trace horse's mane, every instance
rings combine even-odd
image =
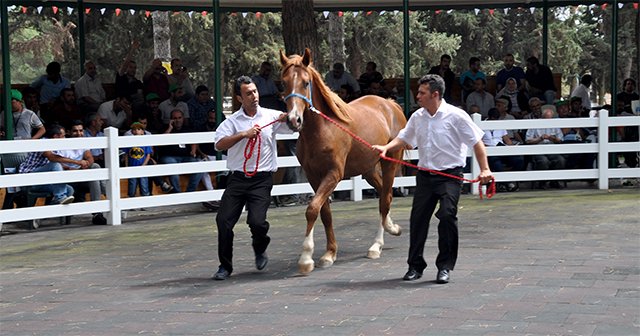
[[[327,105],[335,117],[341,121],[346,122],[351,121],[350,112],[351,108],[335,93],[324,83],[324,80],[319,72],[310,64],[306,67],[302,62],[302,56],[293,56],[289,58],[289,64],[283,68],[283,74],[290,66],[295,66],[305,68],[311,76],[313,84],[321,93]],[[320,111],[326,114],[329,111]]]

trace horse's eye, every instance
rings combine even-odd
[[[304,84],[305,88],[308,88],[310,83],[311,82],[305,82]]]

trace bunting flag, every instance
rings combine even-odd
[[[245,17],[249,14],[246,12],[242,12],[242,13],[243,18],[247,18]]]
[[[475,15],[478,15],[480,11],[480,9],[476,8],[474,9]]]
[[[441,10],[436,10],[435,13],[437,15],[439,15],[441,12]]]
[[[623,8],[624,4],[622,3],[618,3],[618,8],[621,9]]]
[[[118,16],[121,14],[121,10],[120,8],[116,8],[115,11],[115,15]]]
[[[393,11],[394,15],[397,15],[399,12],[399,10],[395,10]]]
[[[530,7],[529,9],[532,15],[533,13],[534,15],[535,9],[535,7]]]
[[[451,9],[447,11],[447,14],[450,14],[454,11]]]
[[[145,11],[145,15],[148,19],[149,18],[151,14],[152,13],[148,10]]]
[[[68,15],[71,15],[73,12],[74,8],[70,7],[67,7],[67,11]]]
[[[325,19],[328,17],[329,13],[329,11],[323,11],[323,15]]]
[[[358,12],[353,12],[354,19],[358,14]]]
[[[345,14],[341,11],[338,11],[338,16],[341,17]]]
[[[36,9],[39,15],[40,14],[41,14],[43,7],[42,6],[38,6]]]
[[[88,15],[90,13],[91,9],[92,8],[85,8],[85,15]]]
[[[106,10],[106,8],[101,8],[100,11],[103,16]]]
[[[28,8],[24,6],[22,6],[21,9],[23,14],[26,14],[27,12],[27,10]]]
[[[59,10],[57,6],[52,6],[53,13],[56,14],[57,14],[58,10]]]
[[[503,10],[505,15],[507,15],[509,10],[509,8],[504,8]]]
[[[256,19],[260,19],[262,17],[262,13],[260,12],[256,12],[255,15]]]
[[[601,5],[601,7],[603,11],[606,10],[607,6],[607,3],[605,3]]]
[[[489,13],[492,17],[494,15],[495,9],[489,9]]]
[[[132,16],[135,15],[136,11],[134,9],[130,9],[129,11]]]
[[[191,11],[186,14],[190,17],[188,18],[192,18],[193,12],[194,11]]]
[[[633,3],[633,7],[636,11],[637,9],[638,11],[639,3]]]
[[[201,14],[203,16],[207,16],[208,12],[206,11],[202,11]],[[234,12],[233,14],[235,14]]]
[[[385,10],[381,10],[383,11],[380,11],[379,15],[383,15],[387,12]]]

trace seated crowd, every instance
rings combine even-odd
[[[85,63],[85,73],[73,84],[61,74],[61,65],[55,61],[47,65],[46,72],[22,91],[11,90],[12,109],[15,126],[15,139],[61,138],[67,134],[72,137],[102,137],[104,127],[116,127],[121,135],[136,135],[214,131],[216,127],[216,105],[205,85],[193,85],[187,69],[178,57],[171,60],[171,75],[159,59],[153,59],[140,80],[137,76],[137,63],[131,58],[139,45],[134,43],[114,77],[116,97],[108,97],[100,80],[96,64],[90,61]],[[465,109],[469,114],[478,113],[486,120],[536,119],[592,117],[590,93],[591,75],[584,75],[569,99],[556,99],[557,91],[551,70],[533,57],[526,59],[526,70],[517,66],[513,54],[504,56],[504,67],[495,76],[495,90],[487,91],[487,75],[481,71],[481,60],[474,56],[468,61],[469,69],[458,76],[461,101],[454,101],[452,94],[456,78],[450,67],[452,57],[442,54],[439,65],[432,67],[428,73],[441,75],[445,81],[444,99]],[[394,99],[404,107],[405,91],[409,90],[409,106],[412,111],[416,109],[415,96],[401,78],[390,88],[374,62],[368,62],[364,73],[357,79],[347,71],[342,63],[335,63],[325,77],[326,84],[346,102],[368,94]],[[483,140],[486,146],[511,146],[521,144],[550,144],[595,141],[596,135],[593,130],[582,128],[544,128],[523,130],[487,130]],[[84,149],[71,151],[24,153],[18,173],[74,169],[104,168],[104,156],[101,149]],[[138,147],[123,149],[122,166],[136,166],[161,163],[166,164],[216,159],[216,153],[211,144],[163,146],[159,148]],[[490,157],[491,171],[535,169],[593,168],[596,155],[555,155],[547,155]],[[47,187],[54,203],[64,204],[84,200],[88,192],[91,200],[100,199],[104,192],[104,183],[87,182],[70,185],[52,185]],[[272,78],[272,65],[264,61],[254,78],[262,106],[283,110],[282,90]],[[128,182],[128,197],[151,195],[155,184],[164,193],[183,191],[178,175],[169,177],[136,178]],[[631,101],[639,99],[633,79],[625,79],[623,90],[617,95],[620,113],[631,113]],[[195,191],[201,180],[206,189],[214,189],[209,174],[191,174],[185,191]],[[621,138],[626,141],[638,141],[638,128],[619,128]],[[625,153],[627,167],[638,166],[636,153]],[[516,191],[518,186],[512,183],[499,186],[502,191]],[[288,141],[283,150],[290,154],[295,151],[295,142]],[[208,201],[206,207],[215,211],[217,204]],[[298,176],[285,174],[290,181],[297,182]],[[96,222],[105,222],[101,214],[95,214]],[[552,182],[551,187],[562,187],[558,182]],[[5,200],[3,208],[14,206]],[[540,183],[539,187],[546,188],[546,183]]]

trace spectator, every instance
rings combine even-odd
[[[129,97],[133,107],[135,109],[144,104],[144,94],[143,96],[144,87],[142,82],[136,78],[137,68],[137,64],[133,59],[133,55],[139,47],[139,42],[134,40],[131,45],[129,50],[123,62],[117,72],[116,71],[115,82],[116,96],[124,96]]]
[[[125,127],[130,124],[132,117],[132,109],[128,98],[123,96],[110,101],[105,102],[101,104],[98,110],[98,114],[103,120],[104,127],[114,127],[118,129],[123,133],[125,132]]]
[[[70,159],[59,156],[50,151],[34,152],[29,153],[25,161],[21,163],[18,169],[18,173],[31,173],[40,172],[63,171],[63,167],[61,163],[69,163]],[[72,187],[67,184],[55,183],[57,184],[47,184],[32,186],[31,191],[50,193],[52,196],[51,204],[68,204],[74,202],[74,191]],[[65,130],[62,126],[54,125],[49,130],[50,137],[56,139],[65,137]],[[88,163],[85,162],[81,164],[88,167]]]
[[[635,91],[636,83],[632,78],[628,78],[623,81],[623,91],[617,94],[618,103],[621,107],[618,111],[618,115],[624,116],[633,115],[640,115],[639,110],[633,111],[631,101],[640,100],[640,96]],[[620,129],[622,141],[629,142],[635,142],[639,140],[639,128],[636,126],[626,126]],[[630,168],[637,167],[639,163],[638,158],[638,152],[624,152],[622,154],[625,159],[625,165]],[[626,180],[625,185],[629,185],[632,183]]]
[[[213,141],[209,143],[201,143],[198,147],[198,153],[201,159],[205,161],[216,161],[218,153],[215,148],[215,144]],[[215,110],[208,111],[208,118],[203,131],[211,132],[216,131],[218,125]],[[214,186],[211,177],[210,173],[204,173],[202,180],[206,190],[214,190]],[[220,206],[220,201],[208,201],[201,204],[210,211],[217,211]],[[217,175],[221,178],[218,184],[218,188],[225,188],[227,172],[225,172]],[[226,155],[222,154],[222,160],[226,159]],[[226,119],[223,114],[221,123]]]
[[[146,166],[149,162],[151,155],[153,149],[149,146],[137,146],[135,147],[127,148],[124,150],[126,154],[125,165],[127,167]],[[139,185],[139,187],[141,196],[150,196],[150,191],[147,177],[141,177],[137,178],[128,178],[128,197],[135,197]],[[143,125],[138,122],[133,122],[130,127],[130,131],[132,135],[145,135],[145,131]]]
[[[450,65],[452,60],[451,55],[443,54],[440,59],[440,64],[431,68],[427,74],[436,74],[440,76],[444,79],[445,83],[445,91],[443,97],[448,103],[453,103],[453,100],[451,94],[453,91],[453,84],[455,80],[455,75],[450,68]]]
[[[524,167],[524,158],[520,155],[508,155],[504,156],[489,156],[488,161],[491,171],[496,172],[502,172],[508,167],[514,171],[521,171]],[[497,129],[493,130],[484,130],[483,142],[487,147],[504,146],[512,146],[517,145],[512,142],[507,131],[502,129]],[[516,191],[518,188],[517,184],[513,182],[507,183],[498,183],[498,191]],[[500,120],[500,112],[495,108],[491,108],[488,112],[488,120]]]
[[[468,70],[460,75],[460,82],[462,89],[462,100],[463,104],[465,103],[468,95],[475,90],[475,81],[480,78],[485,79],[486,84],[486,76],[484,72],[480,71],[481,67],[481,63],[479,57],[471,57],[469,60],[469,70]]]
[[[95,112],[106,99],[106,94],[100,80],[97,76],[97,69],[95,64],[91,61],[87,61],[85,64],[85,74],[81,77],[78,80],[75,84],[75,89],[76,97],[78,101],[78,105],[84,113]]]
[[[30,86],[40,91],[40,106],[51,103],[59,96],[62,89],[71,87],[70,81],[61,75],[61,65],[57,62],[50,62],[46,68],[46,75],[39,76]]]
[[[25,139],[39,139],[45,134],[46,130],[39,117],[34,112],[29,110],[24,107],[23,97],[19,90],[13,89],[11,91],[11,106],[13,115],[14,131],[14,140]]]
[[[514,78],[509,78],[506,80],[506,84],[496,95],[497,97],[504,96],[508,97],[510,101],[511,105],[510,113],[517,119],[522,119],[527,112],[528,108],[528,99],[523,91],[518,88],[517,80]]]
[[[197,148],[197,144],[186,145],[181,144],[177,145],[170,145],[162,146],[160,152],[160,162],[164,164],[169,164],[189,162],[196,162]],[[166,134],[183,133],[193,132],[192,130],[186,126],[183,112],[179,109],[174,109],[171,113],[171,119],[164,133]],[[202,177],[202,173],[195,173],[190,175],[188,185],[186,191],[189,192],[195,191]],[[180,181],[178,175],[173,175],[169,178],[174,191],[172,192],[181,192]]]
[[[570,110],[569,114],[571,117],[580,118],[590,118],[590,113],[589,115],[590,110],[584,108],[582,97],[576,96],[572,96],[570,99]]]
[[[32,111],[40,117],[42,117],[39,102],[39,92],[32,87],[28,86],[22,90],[24,105],[27,109]]]
[[[69,88],[66,88],[61,91],[60,97],[54,102],[45,118],[48,125],[56,123],[63,126],[66,129],[70,130],[72,125],[75,120],[83,120],[85,114],[81,113],[76,101],[76,96],[73,90]]]
[[[348,84],[353,88],[355,96],[359,96],[360,92],[360,87],[358,83],[350,73],[345,72],[345,66],[341,63],[335,63],[333,66],[333,70],[329,72],[325,75],[325,83],[329,86],[332,91],[338,91],[343,84]]]
[[[155,93],[150,93],[145,96],[145,104],[139,108],[137,114],[140,115],[147,115],[147,125],[146,130],[153,134],[160,134],[164,131],[165,127],[163,122],[161,113],[159,107],[161,101],[159,96]]]
[[[525,74],[526,86],[528,92],[531,97],[537,97],[549,104],[553,104],[556,94],[556,89],[552,72],[548,66],[540,64],[536,57],[533,56],[528,58],[526,62],[527,70]]]
[[[405,95],[404,97],[405,87],[404,78],[399,78],[396,82],[396,87],[393,89],[392,94],[395,98],[398,104],[404,108],[405,104]],[[409,111],[413,112],[419,107],[415,100],[415,95],[413,91],[409,87]],[[445,95],[446,98],[446,92]],[[446,102],[447,101],[445,97]]]
[[[261,64],[258,74],[251,77],[257,87],[260,94],[260,104],[265,107],[283,111],[286,109],[285,105],[281,98],[281,91],[272,78],[272,66],[270,62],[266,61]]]
[[[216,106],[215,101],[211,98],[208,87],[201,85],[196,88],[194,97],[187,102],[190,119],[190,123],[195,131],[205,131],[207,128],[208,113],[213,110],[215,114]]]
[[[623,90],[618,93],[616,97],[618,101],[623,101],[623,108],[625,112],[633,114],[638,114],[637,111],[632,111],[631,102],[635,100],[640,100],[640,95],[635,91],[636,85],[635,79],[628,78],[623,81]],[[619,113],[623,111],[618,111]]]
[[[520,67],[515,65],[515,60],[513,55],[509,53],[504,56],[503,60],[504,64],[504,68],[499,71],[496,76],[496,90],[499,91],[506,86],[507,79],[514,78],[516,82],[518,88],[524,85],[525,79],[525,74],[524,70]]]
[[[160,103],[159,108],[164,125],[166,126],[170,123],[172,110],[173,111],[177,109],[183,112],[184,119],[183,122],[187,125],[189,125],[189,117],[190,117],[188,105],[182,101],[184,94],[183,88],[175,84],[172,84],[169,89],[170,94],[169,98]]]
[[[539,98],[535,97],[531,98],[530,98],[528,103],[529,107],[529,112],[523,116],[523,119],[540,119],[542,116],[542,102]]]
[[[574,97],[580,97],[582,102],[582,106],[585,110],[590,111],[592,106],[590,95],[590,87],[592,83],[592,77],[590,74],[586,74],[581,77],[580,84],[572,91],[571,96]]]
[[[345,102],[347,103],[351,102],[354,98],[354,92],[352,87],[348,84],[343,84],[337,92],[336,90],[337,95]]]
[[[510,100],[505,96],[502,96],[496,99],[496,107],[495,107],[499,114],[497,120],[515,120],[515,117],[511,114],[509,112],[511,108]],[[515,145],[519,144],[523,144],[524,142],[518,130],[511,129],[507,131],[507,133],[509,138],[511,142]]]
[[[381,83],[383,80],[383,75],[377,71],[377,64],[371,61],[366,64],[365,71],[359,78],[358,81],[360,88],[362,92],[368,92],[369,87],[373,83]],[[374,93],[368,93],[371,94],[376,94]]]
[[[171,65],[172,73],[168,75],[169,87],[173,84],[177,86],[182,88],[184,93],[180,99],[185,102],[195,96],[195,93],[193,85],[191,82],[187,68],[183,64],[181,58],[175,58],[171,60]]]
[[[526,134],[526,144],[558,144],[562,142],[563,135],[561,129],[557,128],[546,128],[542,129],[529,129]],[[563,155],[557,154],[541,154],[532,156],[534,170],[556,170],[565,168],[565,159]],[[554,112],[550,109],[545,109],[542,113],[542,118],[547,119],[552,119]],[[549,186],[556,188],[561,188],[561,185],[556,181],[552,181]],[[546,189],[546,182],[542,181],[538,184],[540,189]]]
[[[89,149],[73,149],[69,150],[57,150],[52,153],[68,159],[72,161],[60,163],[64,170],[95,169],[101,169],[100,165],[94,162],[94,158]],[[79,202],[85,201],[87,192],[89,192],[91,201],[96,201],[100,200],[103,193],[104,187],[100,181],[94,180],[89,181],[75,182],[70,184],[74,191],[75,202]],[[72,138],[84,137],[84,130],[83,123],[79,120],[74,120],[71,125],[70,133]],[[93,213],[92,224],[106,225],[106,220],[102,213]]]
[[[104,122],[97,112],[95,113],[90,113],[85,119],[84,137],[101,137],[105,136],[103,132],[103,128]],[[93,157],[95,163],[99,164],[101,167],[105,167],[105,165],[103,149],[99,148],[94,148],[90,150]]]
[[[472,105],[477,105],[480,109],[480,113],[482,116],[482,120],[487,118],[489,109],[495,107],[494,97],[489,93],[485,90],[486,84],[486,78],[476,78],[474,81],[474,91],[469,94],[466,100],[468,111]]]
[[[167,71],[163,65],[161,59],[154,59],[149,67],[143,76],[143,84],[144,94],[154,93],[158,95],[162,101],[168,99],[170,95],[169,92],[169,81],[166,73]]]

